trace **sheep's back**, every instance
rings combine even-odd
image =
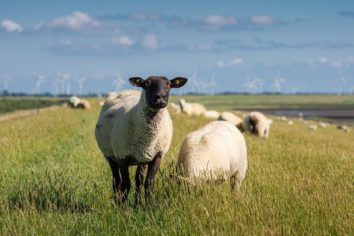
[[[185,139],[181,147],[177,165],[185,171],[188,176],[193,177],[200,177],[204,174],[211,174],[211,177],[216,178],[221,176],[225,177],[225,175],[234,173],[239,170],[244,171],[245,167],[247,168],[247,153],[245,141],[241,133],[232,125],[227,122],[221,121],[215,121],[217,122],[212,122],[196,131],[189,134]]]

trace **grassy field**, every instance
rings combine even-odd
[[[30,97],[26,98],[20,97],[0,97],[0,114],[3,113],[12,112],[17,110],[30,109],[36,109],[50,106],[59,104],[61,102],[57,99],[49,98],[38,98]]]
[[[155,182],[155,190],[156,206],[151,209],[133,205],[133,190],[130,195],[129,206],[118,207],[112,202],[111,174],[108,166],[96,145],[94,137],[94,129],[99,110],[98,100],[92,100],[94,107],[90,110],[72,110],[65,107],[31,116],[1,123],[0,142],[0,235],[192,235],[236,235],[273,234],[354,235],[354,133],[345,133],[338,130],[333,126],[315,131],[311,131],[303,124],[297,121],[292,127],[283,122],[275,121],[268,140],[259,139],[246,134],[249,158],[249,167],[247,175],[239,194],[231,194],[227,183],[218,186],[210,185],[188,188],[178,185],[168,177],[173,171],[180,144],[185,135],[209,121],[202,118],[192,118],[171,113],[174,124],[174,133],[172,146],[161,167]],[[222,109],[233,106],[232,104],[211,104],[212,98],[202,98],[210,107]],[[244,104],[254,103],[264,99],[250,97],[251,102],[244,98]],[[335,103],[353,103],[352,97],[339,101],[340,96]],[[240,100],[228,96],[225,100],[238,101],[243,104]],[[280,99],[279,103],[286,103],[285,99]],[[131,169],[131,178],[135,175]],[[334,102],[331,97],[327,102]]]
[[[341,107],[345,108],[350,107],[354,109],[354,95],[346,95],[342,96],[330,95],[251,95],[253,96],[245,95],[221,95],[219,96],[176,96],[171,100],[176,101],[183,97],[188,101],[193,102],[199,102],[205,105],[210,109],[216,109],[220,110],[229,109],[229,110],[236,109],[240,109],[251,108],[255,109],[260,108],[309,108],[307,107],[316,108]]]

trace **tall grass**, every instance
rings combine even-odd
[[[0,146],[0,234],[5,235],[142,235],[230,235],[253,234],[277,234],[354,235],[354,134],[341,132],[332,127],[311,132],[304,124],[296,121],[292,127],[285,123],[274,122],[269,140],[259,139],[246,134],[249,158],[249,169],[239,195],[230,192],[228,183],[218,185],[208,184],[204,186],[191,187],[177,184],[168,176],[175,171],[174,166],[181,141],[187,133],[210,121],[202,118],[192,118],[172,113],[174,125],[174,134],[172,146],[161,167],[155,182],[155,206],[148,209],[145,205],[135,206],[133,192],[131,192],[128,206],[116,206],[112,197],[110,169],[95,144],[94,135],[94,128],[99,109],[98,100],[92,100],[94,107],[89,111],[62,108],[15,120],[1,123]],[[131,168],[131,179],[134,175],[134,168]]]

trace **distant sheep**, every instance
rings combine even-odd
[[[247,156],[247,147],[243,136],[237,128],[229,122],[223,121],[214,121],[187,135],[181,146],[177,163],[178,172],[187,177],[189,181],[200,180],[224,180],[229,177],[232,191],[236,186],[238,190],[242,182],[245,177],[248,163]]]
[[[181,108],[179,104],[175,103],[171,103],[170,106],[175,113],[180,114],[181,112]]]
[[[73,96],[71,97],[70,98],[68,103],[71,108],[77,108],[86,109],[90,109],[90,104],[87,100],[78,98],[79,97]]]
[[[180,77],[170,80],[162,76],[151,76],[145,80],[139,77],[133,77],[129,79],[130,83],[134,86],[143,88],[143,92],[133,91],[125,91],[108,96],[105,103],[102,107],[96,127],[95,134],[97,143],[99,147],[110,166],[113,177],[113,189],[118,199],[124,202],[127,200],[128,195],[131,185],[129,175],[129,166],[134,165],[138,165],[135,179],[137,202],[140,202],[140,189],[144,176],[144,171],[148,164],[148,171],[144,186],[146,199],[150,203],[152,199],[152,192],[153,182],[161,161],[169,149],[172,137],[173,130],[172,121],[166,108],[168,103],[170,89],[182,87],[187,82],[186,78]]]
[[[309,124],[311,125],[308,125],[308,128],[312,130],[317,130],[318,126],[317,128],[317,125],[313,124]]]
[[[260,137],[267,138],[269,135],[271,122],[265,116],[265,115],[259,112],[252,112],[247,115],[246,116],[243,122],[242,126],[244,130],[253,134]]]
[[[222,112],[219,117],[218,120],[224,121],[228,121],[229,122],[238,128],[241,129],[242,127],[243,120],[234,114],[230,112]]]
[[[350,130],[349,126],[345,125],[337,125],[337,129],[342,130],[345,132],[350,132]]]
[[[218,111],[212,110],[208,110],[204,113],[204,117],[208,119],[217,120],[219,118],[220,114]]]
[[[189,116],[200,116],[205,114],[206,110],[206,109],[202,104],[196,103],[190,103],[185,101],[185,99],[181,99],[179,100],[179,104],[181,107],[181,111]]]

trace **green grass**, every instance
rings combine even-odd
[[[12,112],[17,110],[30,109],[36,109],[46,107],[53,105],[57,105],[61,102],[59,100],[51,98],[36,98],[32,97],[26,98],[21,97],[17,98],[13,97],[0,97],[0,114],[3,113]]]
[[[112,200],[111,177],[109,168],[96,145],[94,137],[94,129],[99,110],[98,100],[90,100],[94,103],[92,110],[72,110],[64,107],[53,111],[47,111],[31,116],[1,123],[0,144],[0,235],[142,235],[232,235],[277,234],[354,235],[354,133],[345,133],[338,130],[333,126],[315,131],[311,131],[303,124],[297,121],[292,127],[283,122],[275,122],[268,140],[259,139],[246,134],[245,137],[248,145],[249,167],[246,178],[239,194],[230,193],[228,183],[216,186],[210,184],[193,188],[178,185],[167,176],[174,171],[174,166],[180,145],[185,135],[209,121],[202,118],[192,118],[171,113],[174,124],[174,134],[172,146],[162,165],[156,178],[155,189],[156,206],[151,209],[134,205],[133,187],[131,192],[128,206],[117,207]],[[131,173],[132,180],[134,175],[133,167]]]
[[[171,100],[176,101],[182,97],[191,102],[199,102],[205,105],[211,109],[230,109],[241,109],[250,108],[254,109],[261,108],[304,108],[309,107],[313,108],[342,107],[350,107],[354,109],[354,95],[346,95],[342,96],[330,95],[251,95],[253,96],[245,95],[219,95],[217,96],[174,96]]]

